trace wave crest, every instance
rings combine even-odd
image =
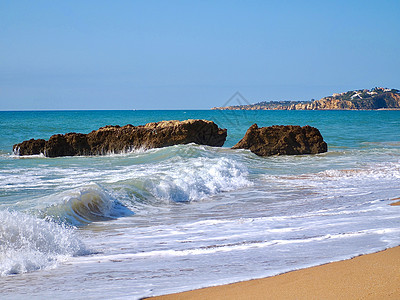
[[[64,223],[76,226],[82,226],[97,221],[105,221],[115,219],[122,216],[132,215],[134,213],[117,200],[112,198],[111,195],[97,185],[93,185],[71,191],[65,192],[61,195],[62,199],[61,203],[54,204],[40,211],[40,215],[43,217],[52,219]]]
[[[199,200],[215,195],[219,193],[233,190],[251,185],[251,182],[247,179],[248,173],[247,169],[241,164],[231,159],[222,157],[217,159],[198,157],[200,158],[192,158],[190,163],[181,163],[177,162],[166,172],[157,172],[149,183],[144,183],[144,188],[150,192],[155,198],[175,202],[187,202]]]

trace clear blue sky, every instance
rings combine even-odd
[[[43,109],[206,109],[223,104],[238,90],[252,103],[267,100],[301,100],[318,99],[336,92],[380,86],[400,89],[400,0],[352,1],[189,1],[55,1],[26,1],[0,0],[0,110]]]

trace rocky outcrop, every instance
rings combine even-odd
[[[236,145],[231,148],[236,149],[248,149],[259,156],[282,155],[314,154],[326,152],[327,150],[327,145],[318,129],[310,126],[304,126],[304,127],[288,125],[289,126],[275,126],[258,128],[257,124],[253,124],[247,131],[245,135]]]
[[[103,155],[109,153],[120,153],[140,148],[146,149],[163,147],[181,144],[193,143],[212,146],[222,146],[226,139],[227,133],[227,129],[220,129],[214,122],[205,120],[187,120],[185,121],[165,121],[138,126],[128,125],[122,127],[109,125],[101,128],[88,134],[76,133],[59,134],[51,136],[48,141],[41,139],[36,140],[32,139],[13,146],[14,153],[18,155],[30,155],[43,154],[48,157],[70,156],[83,155]]]

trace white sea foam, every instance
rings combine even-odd
[[[36,270],[54,267],[58,263],[67,259],[72,256],[81,255],[88,253],[85,245],[81,242],[72,229],[19,212],[0,211],[0,276],[30,272]]]
[[[185,165],[178,164],[177,168],[174,168],[158,178],[159,182],[153,182],[151,189],[152,194],[157,198],[163,199],[176,202],[184,202],[202,199],[222,192],[234,190],[243,187],[252,185],[247,178],[248,173],[245,167],[228,158],[213,159],[203,158],[197,158]]]
[[[60,159],[61,166],[54,160],[40,162],[44,167],[38,166],[0,170],[0,190],[10,193],[22,189],[36,190],[42,193],[48,190],[50,194],[56,190],[61,192],[73,189],[81,189],[88,185],[98,182],[106,183],[109,190],[118,189],[133,190],[137,194],[145,194],[144,198],[150,196],[161,201],[184,202],[199,200],[224,192],[233,190],[252,185],[248,177],[249,173],[245,164],[232,158],[223,156],[218,152],[212,152],[206,147],[191,145],[181,145],[160,149],[154,149],[144,152],[136,152],[127,154],[104,157],[90,157],[64,158]],[[136,201],[135,197],[130,194],[126,200]],[[68,163],[67,168],[62,164]],[[124,197],[121,191],[119,196]]]
[[[230,244],[224,244],[212,245],[199,248],[180,250],[172,250],[174,249],[152,251],[148,252],[133,253],[127,254],[121,254],[114,256],[105,256],[101,259],[109,260],[114,259],[127,259],[148,257],[173,256],[180,256],[199,255],[210,254],[220,252],[242,251],[250,249],[265,248],[272,245],[299,244],[303,245],[306,243],[310,243],[322,241],[330,239],[341,239],[352,238],[373,233],[380,234],[387,233],[400,232],[400,231],[400,230],[379,230],[375,231],[371,230],[356,232],[336,234],[328,234],[323,236],[311,237],[300,239],[300,238],[288,240],[279,239],[267,241],[241,242]],[[98,260],[98,257],[92,257],[93,260]]]

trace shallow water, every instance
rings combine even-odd
[[[0,296],[12,299],[29,296],[35,298],[51,297],[77,299],[84,293],[86,298],[137,298],[266,276],[377,251],[400,244],[400,208],[388,205],[392,199],[400,196],[400,111],[168,111],[69,111],[65,112],[0,112]],[[191,144],[108,156],[47,158],[41,156],[22,158],[12,155],[12,145],[28,138],[47,138],[56,133],[77,132],[86,133],[105,125],[143,124],[154,121],[199,118],[213,120],[220,126],[228,129],[228,139],[223,148],[217,148]],[[255,122],[260,126],[279,124],[310,125],[319,128],[329,147],[328,152],[320,155],[259,157],[246,150],[228,149],[242,138],[248,127]]]

